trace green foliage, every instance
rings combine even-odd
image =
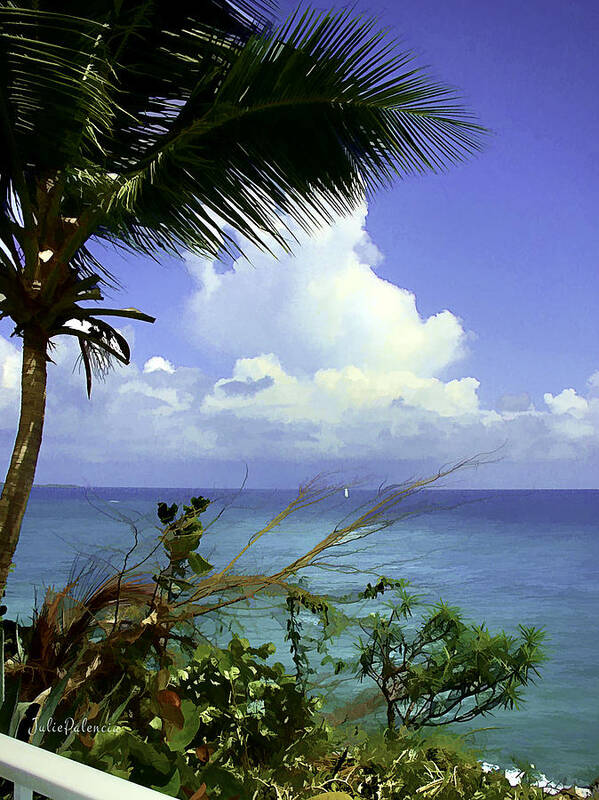
[[[295,591],[291,589],[286,599],[287,620],[286,625],[286,639],[290,644],[290,650],[296,670],[296,678],[303,691],[307,689],[309,676],[315,673],[310,661],[310,651],[315,644],[320,653],[325,649],[324,639],[317,641],[304,634],[300,611],[303,609],[318,617],[324,631],[326,631],[331,621],[331,613],[335,617],[334,611],[329,603],[323,597],[316,597],[307,592],[300,592],[298,586]]]
[[[283,751],[311,733],[316,724],[315,715],[318,702],[307,697],[293,676],[288,675],[280,663],[269,665],[264,661],[275,652],[272,644],[253,649],[246,639],[234,638],[226,649],[220,649],[208,644],[199,645],[189,666],[178,674],[177,690],[181,697],[191,699],[199,710],[201,725],[199,736],[193,743],[207,745],[215,749],[215,758],[222,764],[241,763],[246,766],[267,765],[280,760]]]
[[[358,747],[354,761],[360,765],[358,781],[353,784],[356,796],[386,800],[415,800],[419,798],[436,798],[443,800],[539,800],[544,797],[542,789],[534,787],[512,787],[500,772],[484,772],[473,753],[465,749],[459,738],[446,736],[442,738],[410,734],[404,730],[395,739],[377,743],[376,739],[367,739],[364,744]]]
[[[474,754],[465,749],[459,738],[446,736],[442,739],[407,734],[404,730],[392,741],[365,735],[362,731],[353,738],[357,741],[339,740],[333,732],[329,734],[328,751],[312,751],[309,757],[302,760],[299,775],[291,758],[283,770],[276,771],[266,768],[247,772],[246,782],[247,796],[259,800],[333,800],[348,797],[352,800],[417,800],[421,798],[436,798],[440,800],[542,800],[545,796],[541,788],[525,785],[512,787],[501,772],[484,772]]]
[[[9,652],[22,653],[22,644],[18,624],[8,620],[0,620],[0,655],[2,663],[0,665],[0,733],[11,736],[15,736],[20,722],[30,706],[30,703],[21,702],[20,692],[21,684],[20,676],[14,676],[7,672],[7,667],[10,663]]]
[[[185,800],[204,785],[210,798],[252,797],[256,800],[311,800],[315,797],[381,800],[415,800],[420,797],[447,800],[541,800],[542,790],[526,785],[512,788],[500,773],[485,773],[473,754],[465,750],[460,737],[416,734],[402,728],[392,740],[355,729],[350,733],[332,729],[319,718],[317,701],[309,699],[293,676],[288,675],[280,664],[266,663],[275,650],[269,643],[254,649],[247,640],[234,638],[225,649],[203,642],[185,666],[156,670],[134,663],[134,649],[122,663],[123,674],[110,691],[97,692],[93,701],[86,685],[58,709],[57,720],[70,716],[88,726],[67,735],[41,735],[39,744],[71,758]]]
[[[375,599],[388,588],[392,589],[396,600],[386,604],[390,612],[386,615],[376,612],[359,621],[365,637],[359,640],[359,677],[370,677],[379,688],[386,702],[388,729],[395,730],[396,719],[407,728],[463,722],[491,712],[496,708],[517,708],[522,699],[521,689],[539,675],[538,667],[545,658],[541,647],[545,632],[533,627],[519,626],[519,638],[503,633],[491,635],[484,624],[478,626],[465,624],[458,610],[440,602],[430,609],[415,631],[408,633],[406,623],[419,601],[418,596],[408,593],[408,582],[381,579],[375,587],[368,585],[361,597]]]
[[[210,503],[208,499],[200,496],[191,498],[189,505],[184,504],[180,513],[178,504],[174,503],[170,506],[163,502],[157,503],[157,516],[164,527],[160,538],[168,561],[168,566],[160,572],[156,579],[159,586],[167,590],[169,599],[175,594],[179,596],[191,587],[186,577],[190,573],[200,577],[210,572],[214,568],[207,560],[195,552],[200,543],[203,532],[203,525],[199,516],[206,511]]]
[[[49,592],[42,609],[28,630],[3,621],[5,649],[0,678],[4,677],[0,730],[87,764],[184,800],[197,793],[221,800],[311,800],[315,797],[388,800],[427,798],[456,800],[534,800],[543,796],[525,774],[523,785],[512,789],[502,775],[484,772],[473,754],[465,750],[461,738],[426,728],[489,713],[496,706],[516,707],[520,688],[530,680],[542,658],[542,632],[521,626],[519,638],[490,634],[484,626],[466,625],[457,611],[439,602],[416,623],[409,619],[421,601],[406,581],[383,578],[368,584],[359,597],[360,603],[376,604],[377,612],[355,618],[346,612],[351,597],[338,604],[310,593],[301,583],[291,585],[282,580],[311,559],[303,557],[271,578],[230,573],[234,560],[218,572],[198,551],[205,529],[201,517],[210,502],[198,496],[182,507],[159,502],[157,512],[162,528],[158,545],[168,564],[148,582],[128,578],[125,570],[76,596],[68,591]],[[252,647],[247,639],[235,637],[223,648],[203,636],[199,624],[206,614],[219,622],[221,606],[264,590],[286,594],[287,637],[297,674],[290,675],[280,663],[272,663],[273,644]],[[352,725],[334,726],[322,712],[322,698],[313,697],[310,681],[317,673],[314,656],[335,675],[354,669],[376,681],[391,711],[392,736],[368,733]],[[334,640],[358,624],[362,633],[357,666],[335,654]],[[305,634],[301,615],[315,615],[320,623],[318,638]],[[72,717],[77,726],[69,730],[43,729],[51,717],[60,722]],[[345,529],[328,536],[309,553],[319,553],[343,536]],[[299,493],[300,502],[311,502],[310,493]]]
[[[59,701],[65,698],[64,690],[68,676],[53,689],[39,716],[35,742],[78,761],[178,797],[186,797],[188,791],[197,791],[203,782],[217,792],[227,785],[238,792],[245,782],[244,770],[279,768],[291,750],[305,755],[309,742],[318,743],[326,738],[326,728],[316,716],[317,702],[301,692],[293,676],[287,675],[281,663],[267,664],[266,660],[275,652],[271,643],[253,649],[247,640],[234,638],[226,649],[206,643],[198,646],[193,657],[184,669],[173,667],[156,671],[136,668],[131,654],[122,664],[124,674],[109,692],[93,694],[87,686],[61,704],[59,719],[84,720],[83,726],[75,730],[44,731],[44,724],[55,711]],[[29,704],[22,702],[21,717]]]

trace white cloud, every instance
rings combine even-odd
[[[76,343],[64,340],[55,353],[56,366],[49,364],[49,386],[44,449],[54,464],[65,458],[80,460],[85,475],[85,464],[103,464],[109,480],[114,463],[130,463],[133,485],[138,464],[155,464],[156,475],[167,474],[174,464],[191,464],[200,459],[244,461],[275,459],[315,465],[333,459],[358,466],[362,460],[369,462],[426,458],[441,463],[508,443],[506,456],[517,461],[583,458],[599,449],[599,399],[585,399],[567,390],[551,398],[546,410],[498,411],[481,408],[477,393],[478,383],[473,377],[444,381],[400,370],[386,372],[350,366],[293,375],[273,353],[238,359],[230,375],[214,381],[197,368],[157,369],[149,372],[135,365],[116,368],[104,382],[95,382],[91,402],[85,398],[83,376],[72,370],[77,354]],[[16,419],[20,357],[16,348],[0,336],[0,407],[11,412],[1,414],[6,445],[5,462]],[[581,416],[583,399],[589,410]]]
[[[172,363],[168,360],[161,356],[153,356],[144,363],[143,370],[145,374],[158,371],[163,371],[170,374],[174,373],[175,369]]]
[[[139,366],[118,367],[94,387],[91,401],[86,400],[82,376],[72,369],[77,355],[76,341],[63,337],[49,366],[48,408],[44,449],[55,459],[70,457],[101,465],[109,474],[116,462],[132,464],[130,483],[135,484],[136,464],[154,464],[157,474],[168,472],[176,464],[187,466],[199,458],[218,461],[276,460],[317,465],[337,459],[345,464],[423,458],[442,463],[507,444],[505,455],[515,462],[577,460],[599,455],[599,370],[590,377],[587,395],[570,388],[544,395],[545,406],[537,410],[527,394],[503,396],[494,410],[480,406],[478,379],[458,370],[468,336],[459,318],[447,309],[426,318],[419,314],[413,294],[379,277],[374,268],[382,257],[364,229],[366,209],[303,241],[295,257],[283,256],[278,262],[252,251],[252,264],[239,259],[228,272],[219,273],[211,262],[191,259],[189,265],[199,284],[189,302],[187,323],[190,336],[203,353],[211,348],[214,360],[222,365],[217,376],[208,376],[198,367],[175,366],[166,355],[154,355]],[[20,355],[18,347],[0,336],[0,428],[6,441],[14,428],[19,386]],[[131,342],[133,330],[129,325],[123,332]]]
[[[595,390],[599,389],[599,371],[595,371],[589,378],[587,382],[591,390]]]
[[[219,274],[211,262],[191,258],[187,264],[201,286],[189,302],[189,334],[199,345],[235,356],[255,357],[274,349],[287,370],[313,373],[320,369],[342,369],[349,365],[371,371],[409,371],[424,377],[433,377],[464,355],[466,337],[459,318],[445,309],[425,320],[419,315],[413,294],[377,276],[372,264],[380,259],[380,254],[369,238],[365,228],[366,208],[362,207],[358,212],[317,233],[312,239],[300,234],[295,256],[281,255],[278,261],[249,248],[250,262],[240,258],[229,271]]]
[[[589,405],[586,399],[578,395],[573,388],[563,389],[558,395],[554,396],[550,393],[544,393],[544,400],[552,413],[562,415],[567,414],[579,419],[585,416],[589,410]]]
[[[0,402],[5,399],[10,401],[14,399],[14,392],[18,389],[20,382],[21,357],[19,348],[14,345],[4,338],[0,337]]]
[[[453,417],[478,411],[478,399],[476,393],[479,384],[473,377],[444,383],[436,378],[422,378],[408,371],[387,372],[361,369],[352,365],[339,369],[320,369],[310,376],[294,376],[286,372],[274,353],[253,358],[240,359],[236,362],[231,379],[221,379],[216,382],[213,392],[206,397],[203,408],[207,411],[231,410],[244,417],[291,418],[318,421],[339,421],[349,411],[381,411],[401,404],[434,412],[444,417]],[[251,386],[263,383],[260,391],[242,394],[232,394],[227,390],[232,383]]]
[[[294,256],[282,255],[279,261],[251,251],[251,263],[240,258],[226,273],[218,273],[212,263],[192,258],[188,263],[200,286],[188,305],[190,334],[203,349],[215,347],[236,357],[231,374],[220,378],[202,402],[202,410],[215,426],[221,420],[234,418],[253,426],[284,425],[294,441],[288,456],[343,454],[347,458],[388,453],[410,439],[412,449],[442,450],[445,458],[453,421],[471,418],[482,427],[477,391],[479,384],[473,376],[444,381],[440,376],[464,357],[466,334],[458,317],[446,309],[427,318],[420,317],[413,294],[379,277],[373,268],[383,258],[365,231],[366,207],[362,207],[352,216],[342,219],[310,239],[298,233],[301,243]],[[308,427],[310,434],[300,447],[295,437],[298,423]]]

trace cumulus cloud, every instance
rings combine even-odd
[[[233,370],[233,380],[223,379],[216,382],[213,392],[205,398],[203,407],[207,412],[234,411],[240,416],[250,418],[257,417],[307,419],[317,421],[340,421],[348,411],[377,411],[403,406],[419,408],[436,413],[443,417],[453,417],[475,412],[478,408],[477,388],[479,382],[472,378],[443,382],[435,378],[422,378],[409,371],[387,372],[361,369],[352,365],[339,369],[322,369],[309,376],[295,376],[285,371],[276,355],[271,353],[253,358],[238,359]],[[256,387],[252,403],[247,401],[248,392],[229,392],[230,385]]]
[[[76,344],[64,340],[53,355],[57,366],[49,364],[49,387],[44,450],[56,465],[66,458],[81,460],[84,475],[86,464],[104,465],[108,483],[114,463],[130,463],[132,485],[139,464],[155,464],[156,475],[166,475],[173,465],[193,464],[197,459],[240,461],[274,459],[314,465],[335,460],[344,465],[427,458],[441,463],[508,443],[507,457],[516,461],[584,458],[599,448],[599,398],[582,397],[569,390],[547,397],[545,408],[503,411],[482,408],[477,395],[478,381],[470,377],[445,381],[404,371],[385,372],[350,366],[293,375],[273,353],[237,360],[229,376],[214,380],[197,367],[145,370],[143,366],[118,367],[102,382],[95,382],[91,402],[85,396],[82,376],[73,367],[77,357]],[[8,412],[1,414],[5,463],[16,419],[20,357],[16,348],[0,336],[0,407]]]
[[[147,374],[158,371],[163,371],[173,375],[175,370],[171,362],[163,357],[161,356],[153,356],[144,363],[143,372]]]
[[[436,422],[475,415],[479,412],[478,381],[473,377],[445,380],[441,377],[465,356],[467,335],[459,318],[447,309],[425,318],[419,314],[414,294],[381,278],[374,269],[383,257],[365,231],[367,210],[364,205],[351,216],[341,219],[310,239],[296,230],[299,240],[294,256],[280,254],[279,261],[250,249],[249,260],[239,258],[227,272],[219,272],[213,262],[191,258],[187,264],[199,287],[188,303],[188,335],[204,350],[212,348],[235,357],[232,371],[218,379],[202,403],[202,410],[213,425],[223,418],[245,420],[254,425],[311,425],[310,439],[301,451],[353,454],[381,450],[381,431],[396,444],[401,431],[424,432],[427,414]]]
[[[418,313],[414,294],[379,277],[373,269],[381,256],[365,230],[366,209],[365,205],[356,212],[309,238],[299,232],[295,256],[281,254],[278,260],[249,248],[249,260],[239,258],[227,272],[218,273],[213,262],[190,258],[187,265],[200,286],[189,302],[188,327],[190,337],[204,348],[213,348],[236,357],[257,357],[274,349],[287,370],[313,373],[320,369],[342,369],[349,365],[372,371],[409,371],[424,377],[433,377],[464,355],[466,336],[460,320],[447,309],[424,319]]]
[[[567,414],[579,419],[583,418],[589,412],[589,405],[586,399],[578,395],[573,388],[563,389],[558,395],[554,396],[550,393],[544,393],[544,400],[552,413],[560,415]]]
[[[359,465],[395,460],[428,459],[439,464],[508,444],[504,454],[515,462],[586,459],[599,455],[599,370],[590,377],[586,392],[568,388],[544,395],[544,405],[537,409],[527,393],[502,396],[494,409],[481,406],[478,380],[463,367],[468,334],[459,316],[445,308],[426,318],[419,313],[414,294],[381,278],[375,270],[382,257],[366,231],[366,207],[310,239],[300,237],[295,256],[282,255],[279,261],[250,250],[251,262],[239,259],[224,272],[211,262],[190,258],[188,266],[198,284],[187,305],[187,330],[199,353],[211,352],[218,371],[209,375],[199,366],[181,366],[164,354],[117,369],[95,385],[90,403],[85,397],[82,377],[75,369],[77,346],[65,336],[53,356],[56,366],[50,365],[45,449],[55,459],[75,455],[83,461],[110,467],[119,462],[132,464],[129,484],[135,485],[136,464],[156,464],[157,473],[201,458],[216,462],[266,460],[320,465],[323,461]],[[19,388],[20,352],[11,341],[0,337],[0,428],[3,444],[14,427]],[[131,340],[133,328],[122,331]]]
[[[279,261],[250,251],[251,262],[239,259],[223,274],[210,262],[191,258],[188,265],[199,286],[189,303],[189,334],[203,349],[217,346],[219,351],[235,357],[231,372],[218,379],[202,403],[202,412],[215,424],[224,418],[245,421],[248,426],[286,425],[291,437],[300,422],[310,426],[310,435],[301,448],[295,441],[289,457],[332,454],[345,458],[424,454],[440,459],[501,446],[506,440],[514,459],[572,458],[596,446],[598,428],[587,400],[568,388],[557,395],[545,394],[545,408],[536,409],[528,393],[502,396],[495,409],[481,408],[476,377],[444,378],[448,371],[457,369],[466,352],[467,333],[459,317],[447,309],[424,319],[418,311],[414,294],[379,277],[375,269],[382,257],[365,229],[366,207],[309,240],[301,237],[295,256],[282,255]],[[590,392],[599,389],[599,372],[590,379]]]

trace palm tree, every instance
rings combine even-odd
[[[86,303],[102,301],[102,286],[118,284],[101,262],[99,245],[107,244],[152,258],[189,251],[212,256],[235,247],[233,239],[221,230],[223,222],[263,249],[273,240],[289,248],[285,217],[309,230],[331,221],[333,213],[347,213],[378,187],[406,174],[440,170],[478,150],[483,132],[449,90],[429,79],[372,21],[347,12],[295,15],[279,30],[269,28],[258,4],[243,0],[172,0],[168,2],[91,0],[84,7],[69,0],[0,0],[0,192],[0,317],[10,317],[23,344],[20,420],[13,454],[0,502],[0,596],[4,589],[35,472],[43,428],[47,367],[54,338],[65,334],[78,339],[89,394],[93,374],[104,370],[115,360],[127,363],[130,355],[126,339],[102,317],[112,316],[154,321],[135,309],[113,309]]]

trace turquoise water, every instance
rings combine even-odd
[[[440,598],[461,608],[472,622],[486,622],[490,629],[516,632],[519,623],[546,628],[550,659],[542,670],[543,679],[525,692],[526,702],[519,712],[502,712],[469,726],[494,725],[498,729],[474,736],[487,761],[509,767],[512,754],[529,761],[554,780],[584,784],[599,775],[599,537],[599,491],[444,491],[426,492],[426,504],[436,506],[435,511],[406,519],[359,542],[360,551],[346,561],[377,574],[406,578],[433,603]],[[185,500],[193,493],[215,498],[212,515],[225,503],[234,502],[205,536],[202,553],[218,565],[239,551],[249,537],[289,501],[292,492],[247,491],[234,499],[234,492],[174,489],[39,489],[33,491],[7,592],[9,615],[19,614],[26,620],[34,602],[34,587],[65,583],[75,557],[100,556],[115,563],[132,542],[132,523],[138,528],[142,552],[156,537],[155,501]],[[368,493],[352,492],[348,501],[341,494],[312,512],[304,512],[261,540],[241,564],[248,571],[271,571],[294,559],[326,534],[349,510],[367,499]],[[273,639],[279,646],[279,653],[287,657],[281,614],[259,614],[255,609],[242,615],[250,638],[257,643]],[[311,588],[340,596],[361,588],[372,576],[315,571],[308,575]],[[351,653],[347,642],[340,645],[342,654]],[[365,687],[345,688],[345,693]]]

